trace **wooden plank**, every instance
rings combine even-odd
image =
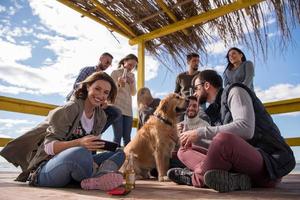
[[[155,180],[140,180],[136,181],[136,188],[127,195],[118,197],[109,195],[106,192],[98,190],[84,190],[80,189],[79,185],[73,185],[63,188],[57,188],[35,187],[30,186],[26,183],[22,183],[13,181],[16,177],[18,173],[8,173],[0,172],[0,199],[11,200],[19,199],[42,200],[58,199],[69,200],[73,199],[88,200],[111,199],[135,199],[140,200],[145,199],[150,200],[165,199],[163,200],[172,199],[189,199],[198,200],[213,199],[250,200],[257,199],[264,200],[275,199],[280,200],[293,199],[298,200],[300,195],[300,174],[291,174],[283,178],[282,182],[275,188],[252,188],[251,190],[243,191],[238,191],[226,193],[219,193],[211,189],[205,188],[197,188],[190,186],[182,185],[178,185],[172,182],[159,182]]]

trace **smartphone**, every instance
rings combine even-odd
[[[105,150],[112,151],[116,151],[117,147],[119,147],[119,143],[118,145],[117,143],[105,140],[99,139],[99,141],[101,141],[105,143],[104,146],[103,150],[104,149]]]

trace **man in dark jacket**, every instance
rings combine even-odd
[[[207,112],[212,122],[212,126],[201,128],[194,130],[183,132],[180,137],[181,147],[178,153],[179,159],[191,170],[183,169],[171,169],[168,173],[169,178],[175,182],[181,184],[192,185],[196,187],[202,187],[206,186],[221,192],[250,189],[252,185],[264,187],[273,187],[286,175],[295,167],[295,159],[292,151],[281,136],[278,128],[266,110],[261,102],[251,90],[242,84],[235,83],[222,89],[222,78],[214,70],[204,70],[194,78],[193,83],[195,94],[198,98],[200,103],[208,102],[211,105],[207,108]],[[213,139],[206,155],[195,151],[191,144],[200,138]]]

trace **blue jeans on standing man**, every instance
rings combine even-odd
[[[120,168],[125,160],[125,154],[123,150],[119,149],[115,152],[108,151],[92,155],[91,151],[90,151],[83,147],[73,147],[63,151],[56,155],[51,159],[41,166],[37,173],[37,179],[34,185],[44,187],[64,187],[72,181],[80,182],[84,179],[91,177],[93,172],[93,161],[99,165],[103,162],[108,159],[112,161]]]
[[[107,128],[122,116],[121,111],[121,110],[114,106],[109,105],[105,110],[104,108],[104,111],[107,117],[107,121],[103,129],[102,129],[101,133],[105,132]]]
[[[122,136],[123,138],[124,146],[125,146],[130,142],[131,138],[131,133],[132,127],[133,117],[124,115],[123,114],[120,118],[113,123],[114,139],[113,141],[119,144],[120,146],[121,140]]]

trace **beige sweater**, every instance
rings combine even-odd
[[[114,105],[122,111],[122,115],[130,116],[132,117],[133,116],[132,105],[132,95],[133,97],[136,93],[136,87],[134,74],[132,72],[128,72],[127,75],[129,77],[133,78],[134,80],[135,81],[131,84],[126,83],[124,87],[118,86],[118,78],[122,76],[124,71],[124,68],[120,68],[118,69],[113,71],[111,75],[111,76],[114,80],[118,88],[118,91],[116,99]]]

